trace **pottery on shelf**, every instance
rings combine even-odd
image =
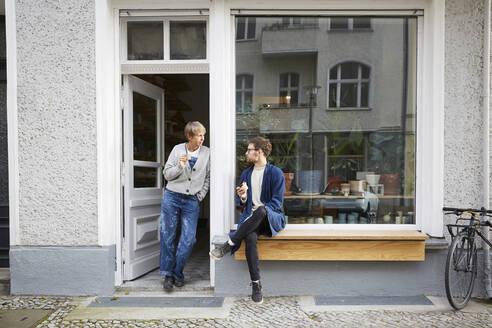
[[[369,185],[373,186],[378,184],[380,179],[380,175],[378,174],[366,174],[366,180]]]
[[[365,189],[366,183],[364,180],[352,180],[349,182],[350,186],[350,191],[353,193],[363,193]]]
[[[380,183],[384,185],[384,191],[385,195],[398,195],[400,192],[400,173],[395,173],[391,174],[381,174],[380,179]]]
[[[348,183],[342,183],[341,186],[341,192],[347,197],[350,192],[350,184]]]
[[[364,171],[359,171],[357,172],[356,173],[356,179],[359,180],[367,180],[366,177],[366,176],[370,174],[374,174],[374,172]]]
[[[291,187],[292,182],[294,178],[294,173],[284,173],[285,181],[285,190],[284,195],[290,195],[292,194]]]

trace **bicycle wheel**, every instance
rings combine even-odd
[[[448,300],[452,307],[458,310],[466,306],[471,297],[477,272],[477,251],[475,246],[474,248],[474,240],[469,239],[466,232],[460,232],[454,239],[448,251],[445,273],[445,281],[446,293]]]

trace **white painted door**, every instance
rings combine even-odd
[[[162,173],[164,148],[164,90],[133,76],[125,75],[123,82],[125,99],[124,106],[124,142],[123,175],[124,212],[123,243],[123,280],[130,280],[149,272],[159,266],[159,223],[163,180]]]

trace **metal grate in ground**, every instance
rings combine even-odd
[[[315,305],[434,305],[428,298],[423,295],[418,295],[416,296],[357,296],[341,297],[319,296],[314,296],[315,301]]]
[[[92,308],[99,307],[149,307],[154,308],[158,307],[179,308],[215,308],[222,307],[224,302],[224,297],[119,297],[98,297],[87,306]]]

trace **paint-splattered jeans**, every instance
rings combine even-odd
[[[197,196],[178,193],[166,189],[161,204],[160,252],[160,274],[163,276],[172,276],[179,281],[184,281],[183,269],[190,255],[196,240],[196,231],[199,213],[199,202]],[[178,220],[181,220],[181,233],[176,252],[175,249],[175,241],[177,230]]]

